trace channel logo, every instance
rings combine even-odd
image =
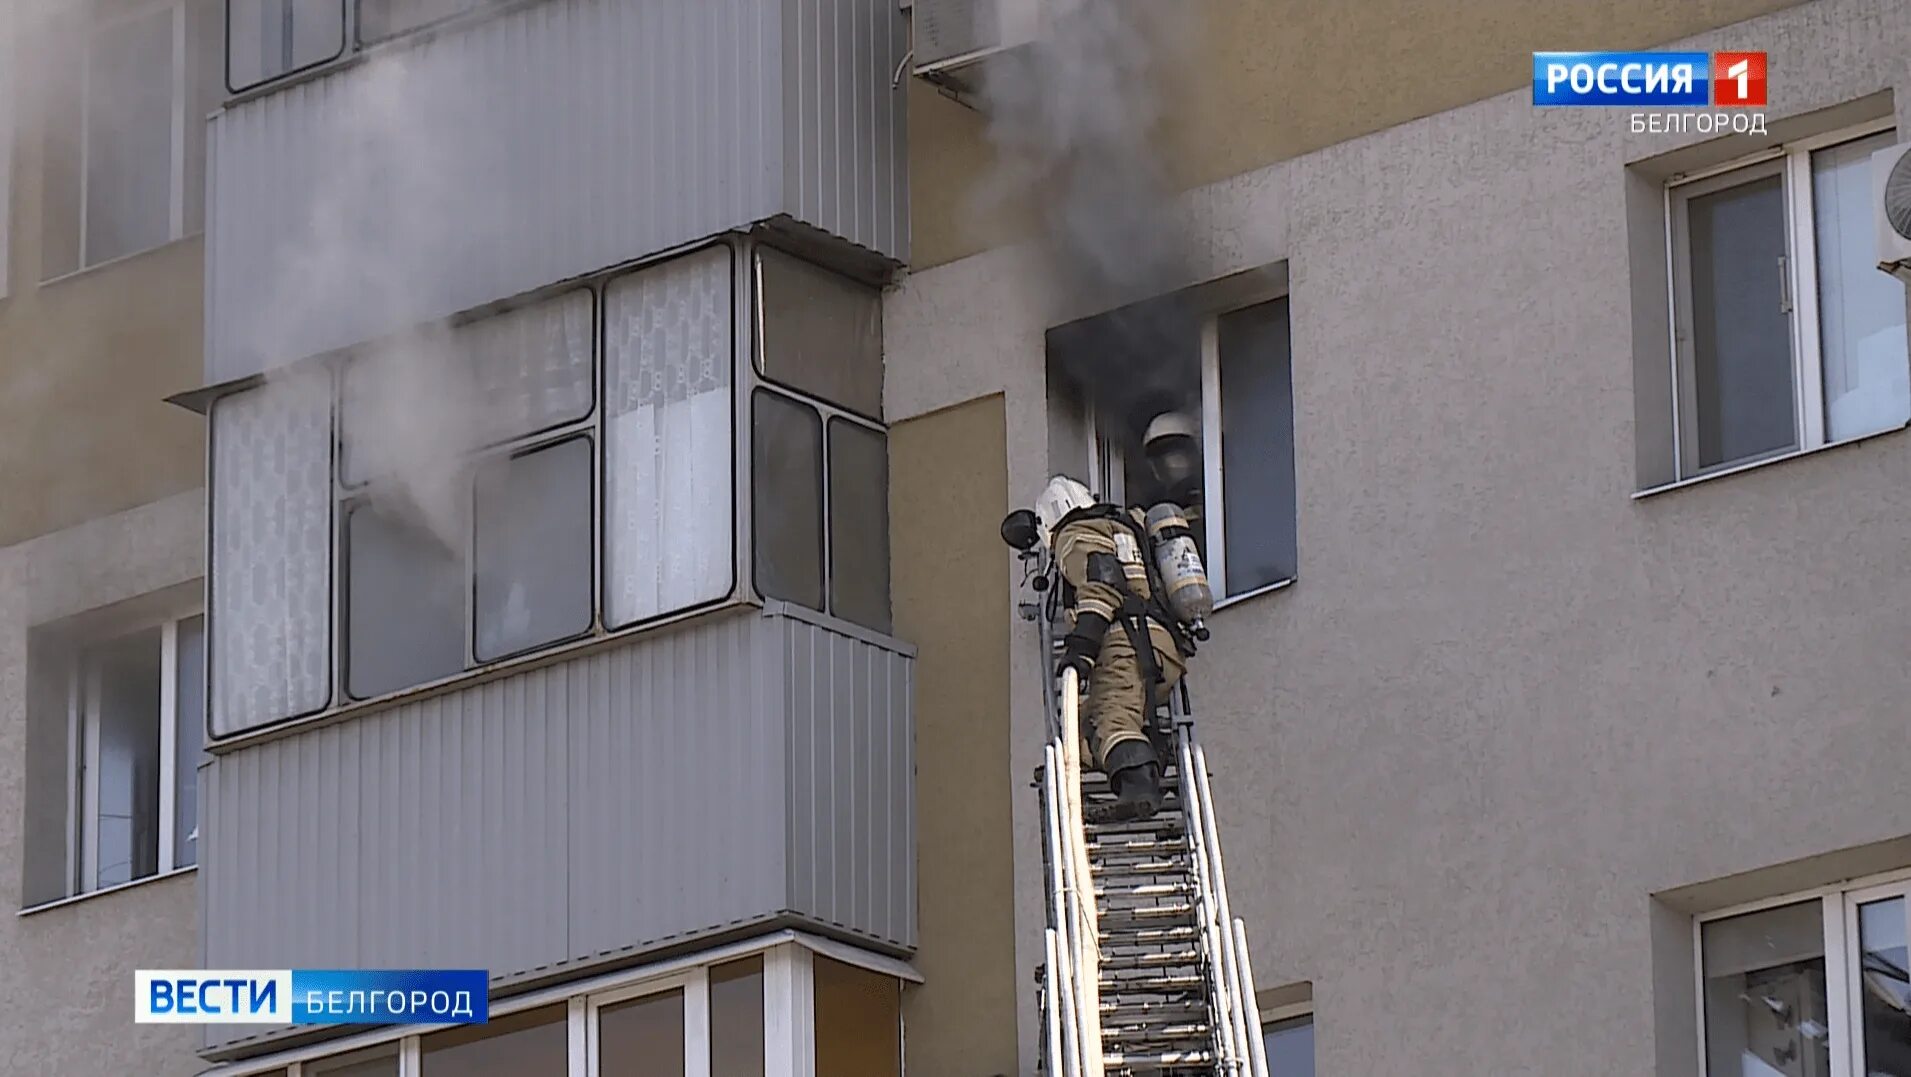
[[[1645,52],[1555,52],[1533,53],[1533,105],[1538,106],[1679,107],[1758,107],[1767,103],[1766,58],[1765,52]]]
[[[134,1018],[136,1023],[280,1025],[357,1024],[479,1024],[487,1022],[489,976],[485,970],[299,970],[135,970]]]
[[[1713,58],[1714,104],[1719,107],[1761,107],[1767,105],[1766,76],[1766,52],[1717,52]]]

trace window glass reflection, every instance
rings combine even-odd
[[[1809,901],[1710,922],[1702,927],[1707,1072],[1714,1077],[1830,1074],[1830,1040],[1821,901]]]
[[[1898,897],[1859,906],[1860,982],[1860,1003],[1863,1015],[1865,1070],[1867,1077],[1911,1077],[1911,975],[1908,971],[1905,898]]]

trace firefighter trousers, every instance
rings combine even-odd
[[[1119,620],[1108,627],[1089,681],[1086,711],[1090,754],[1097,767],[1104,770],[1108,750],[1126,740],[1147,740],[1146,698],[1139,657]],[[1167,693],[1184,674],[1184,663],[1166,628],[1150,619],[1147,624],[1161,678],[1154,698],[1165,703]]]

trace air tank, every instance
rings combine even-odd
[[[1146,515],[1146,528],[1155,552],[1156,565],[1162,583],[1164,604],[1174,617],[1191,627],[1197,639],[1206,639],[1205,619],[1212,615],[1214,599],[1200,554],[1187,520],[1179,507],[1169,502],[1161,502],[1152,507]]]

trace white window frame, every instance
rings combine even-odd
[[[685,996],[685,1077],[721,1077],[710,1072],[709,969],[756,955],[763,959],[765,1077],[829,1077],[815,1073],[813,958],[819,955],[912,985],[924,980],[909,964],[806,933],[785,930],[642,967],[493,1001],[488,1012],[491,1020],[562,1003],[567,1006],[568,1077],[593,1077],[597,1072],[597,1018],[601,1007],[682,988]],[[394,1043],[398,1045],[398,1077],[421,1077],[421,1036],[446,1026],[410,1025],[376,1029],[322,1043],[202,1070],[202,1077],[306,1077],[308,1065]]]
[[[1205,564],[1216,610],[1291,586],[1296,581],[1293,575],[1230,596],[1226,588],[1225,476],[1222,459],[1220,349],[1219,328],[1223,317],[1289,296],[1287,287],[1282,287],[1244,298],[1233,298],[1228,304],[1211,309],[1202,316],[1200,343],[1201,424],[1203,475],[1203,517]],[[1088,436],[1090,485],[1101,498],[1119,504],[1126,504],[1125,475],[1126,457],[1118,439],[1110,437],[1091,401],[1084,404]]]
[[[178,864],[174,832],[177,803],[178,747],[178,636],[180,623],[203,615],[196,609],[160,621],[161,643],[157,857],[155,873],[104,887],[98,886],[98,866],[100,685],[97,670],[85,661],[86,645],[79,650],[68,681],[68,804],[72,806],[66,829],[71,900],[141,884],[196,869],[197,863]],[[155,626],[149,621],[120,631],[91,638],[88,645],[108,643],[126,634]],[[200,830],[197,819],[188,840],[196,841]]]
[[[1717,1077],[1708,1073],[1708,1041],[1705,1008],[1705,975],[1703,951],[1704,924],[1757,912],[1814,901],[1819,901],[1825,953],[1828,1025],[1836,1032],[1830,1044],[1831,1077],[1863,1077],[1863,1009],[1857,1002],[1861,990],[1857,912],[1861,905],[1894,897],[1906,898],[1907,921],[1911,921],[1911,868],[1751,902],[1701,914],[1693,918],[1692,938],[1699,1077]]]
[[[187,131],[189,102],[187,7],[205,0],[166,0],[149,4],[86,25],[82,38],[79,59],[80,115],[76,253],[74,269],[44,279],[41,283],[50,283],[144,254],[189,237],[185,228]],[[91,74],[96,42],[103,32],[125,23],[146,18],[159,11],[170,11],[172,42],[170,121],[172,126],[170,141],[168,221],[167,238],[156,245],[125,252],[97,262],[88,262],[89,202],[92,110]]]
[[[1836,441],[1826,441],[1820,319],[1816,265],[1816,225],[1813,196],[1812,159],[1814,152],[1896,129],[1894,117],[1884,117],[1797,140],[1712,167],[1672,176],[1663,190],[1668,313],[1667,328],[1671,376],[1673,482],[1633,495],[1638,496],[1889,432],[1875,431]],[[1676,251],[1689,240],[1683,233],[1681,203],[1692,194],[1681,189],[1774,163],[1782,179],[1785,210],[1786,264],[1781,283],[1789,317],[1793,363],[1794,445],[1769,452],[1708,467],[1687,467],[1696,430],[1686,422],[1696,393],[1691,384],[1690,341],[1680,340],[1690,271],[1682,278]],[[1706,184],[1706,192],[1731,188],[1733,184]]]

